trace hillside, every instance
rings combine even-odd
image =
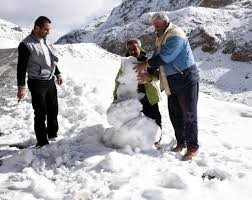
[[[15,48],[16,48],[22,39],[29,34],[28,30],[19,26],[1,19],[0,20],[0,49]]]

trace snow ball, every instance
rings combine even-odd
[[[123,100],[116,103],[111,104],[107,112],[107,118],[109,123],[113,126],[119,128],[121,125],[130,120],[133,118],[135,118],[140,115],[140,113],[142,109],[142,104],[136,99],[126,99],[128,100]]]

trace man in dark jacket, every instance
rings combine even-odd
[[[165,13],[160,12],[153,14],[151,21],[156,31],[157,36],[154,54],[148,61],[137,65],[135,68],[138,71],[148,67],[148,66],[153,69],[159,69],[160,89],[165,91],[168,96],[168,104],[170,119],[174,128],[177,144],[171,151],[180,152],[183,148],[187,148],[187,151],[181,160],[190,160],[197,154],[199,146],[198,143],[198,131],[197,108],[199,84],[199,75],[188,39],[182,29],[173,24]]]
[[[34,28],[31,34],[24,39],[18,46],[17,80],[18,90],[17,95],[18,101],[22,100],[25,96],[26,92],[25,85],[26,72],[28,75],[28,86],[32,99],[32,104],[34,111],[34,127],[37,140],[37,147],[41,147],[49,143],[48,140],[54,139],[57,137],[58,125],[57,117],[58,113],[58,107],[57,92],[55,82],[55,78],[58,85],[62,85],[63,81],[61,77],[60,72],[57,66],[58,59],[51,51],[46,42],[46,38],[51,28],[51,21],[47,17],[40,16],[35,22]],[[44,124],[47,118],[47,126]]]

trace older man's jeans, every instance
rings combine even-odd
[[[199,87],[199,83],[194,84],[194,85],[184,88],[182,92],[168,96],[168,106],[170,119],[174,128],[177,142],[177,144],[183,144],[187,146],[188,147],[198,148],[199,147],[198,142],[198,130],[197,111],[198,95]]]

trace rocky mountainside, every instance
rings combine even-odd
[[[141,39],[144,48],[149,52],[153,50],[154,30],[149,21],[152,14],[157,11],[165,11],[174,23],[182,27],[188,36],[191,44],[193,48],[200,47],[205,52],[213,53],[220,49],[224,53],[231,54],[231,59],[237,61],[242,61],[247,62],[252,60],[252,0],[161,0],[124,0],[119,6],[113,9],[109,17],[102,20],[98,20],[79,30],[75,30],[60,38],[57,42],[63,44],[68,43],[93,42],[97,44],[111,52],[123,55],[125,51],[125,41],[130,38],[137,38]]]
[[[23,38],[29,34],[29,32],[28,30],[17,25],[6,21],[1,19],[0,20],[0,49],[9,48],[13,48],[17,47],[20,42]]]

